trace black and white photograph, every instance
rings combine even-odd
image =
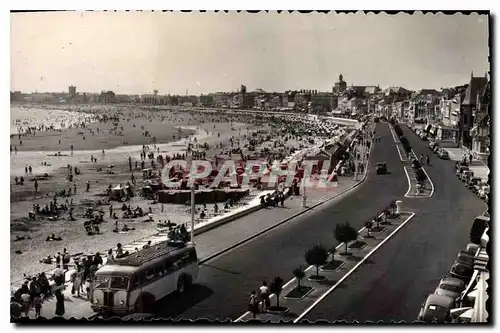
[[[338,11],[225,11],[10,11],[10,116],[2,122],[10,124],[10,259],[10,322],[20,324],[56,318],[55,325],[71,318],[101,321],[195,321],[237,324],[372,323],[485,324],[493,321],[487,306],[491,259],[490,208],[492,157],[492,17],[489,10],[461,13]]]

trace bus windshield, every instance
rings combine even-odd
[[[112,277],[104,276],[95,276],[94,284],[94,288],[98,289],[101,288],[108,288],[109,286],[109,282],[111,278]]]
[[[111,278],[111,281],[110,288],[116,289],[125,290],[128,288],[129,283],[129,279],[130,278],[126,277],[115,276]]]

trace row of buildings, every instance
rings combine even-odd
[[[463,85],[450,88],[446,88],[439,91],[432,89],[424,89],[414,92],[398,89],[400,93],[394,93],[392,101],[380,100],[376,107],[376,112],[387,116],[396,118],[411,125],[418,124],[426,125],[430,134],[438,140],[443,147],[460,147],[473,154],[477,158],[486,162],[490,152],[490,113],[491,87],[486,73],[483,77],[475,77],[472,72],[469,82]]]
[[[58,93],[40,93],[24,94],[20,92],[11,92],[11,101],[47,103],[128,103],[157,106],[165,105],[193,107],[248,109],[284,111],[294,111],[318,114],[332,114],[340,116],[352,116],[373,113],[397,118],[412,125],[416,123],[430,125],[430,131],[445,146],[460,146],[477,154],[481,158],[485,158],[489,153],[490,120],[489,116],[490,94],[490,86],[487,76],[475,78],[472,72],[469,82],[463,85],[439,90],[427,89],[413,91],[400,87],[389,87],[383,90],[377,85],[366,86],[348,85],[341,74],[329,92],[302,89],[282,92],[267,92],[261,89],[250,91],[242,84],[236,92],[221,92],[199,95],[182,95],[159,94],[156,89],[152,94],[132,95],[124,95],[116,94],[112,91],[103,91],[99,93],[78,93],[75,86],[68,87],[68,92]]]

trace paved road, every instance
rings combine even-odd
[[[466,188],[456,177],[454,171],[454,162],[439,159],[434,155],[430,155],[432,165],[426,169],[435,186],[435,193],[431,199],[405,199],[405,205],[417,213],[413,220],[369,259],[370,263],[361,267],[304,318],[313,321],[320,319],[337,320],[380,321],[403,320],[407,322],[415,320],[426,295],[433,292],[438,282],[451,266],[458,251],[467,245],[469,233],[474,217],[484,212],[487,206]],[[401,126],[416,153],[431,154],[426,141],[422,141],[405,126]]]
[[[272,231],[201,266],[198,281],[190,294],[181,297],[173,295],[162,300],[157,304],[158,314],[164,317],[173,317],[189,319],[204,318],[224,320],[237,318],[247,310],[247,299],[250,291],[257,288],[263,280],[270,280],[275,276],[281,276],[286,282],[293,277],[292,270],[305,264],[303,257],[306,249],[317,242],[333,248],[337,243],[333,236],[335,222],[349,221],[355,228],[360,229],[365,221],[372,217],[380,209],[386,206],[390,201],[401,197],[407,191],[407,181],[400,163],[391,134],[386,124],[380,124],[377,128],[377,135],[381,137],[381,142],[374,147],[370,161],[371,167],[365,182],[348,195],[321,206],[277,228]],[[388,162],[388,167],[392,174],[376,176],[375,171],[376,162]]]

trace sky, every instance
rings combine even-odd
[[[281,91],[299,89],[315,89],[329,92],[341,73],[348,85],[361,85],[400,86],[413,90],[454,86],[467,83],[472,70],[477,77],[489,71],[488,16],[471,15],[415,14],[334,14],[265,13],[251,14],[233,12],[229,13],[91,12],[53,12],[49,13],[11,13],[11,91],[44,92],[67,91],[69,85],[75,85],[78,92],[99,92],[103,90],[112,90],[119,94],[133,94],[152,93],[155,89],[161,94],[198,94],[220,91],[237,91],[242,83],[251,91],[260,88],[266,91]]]

